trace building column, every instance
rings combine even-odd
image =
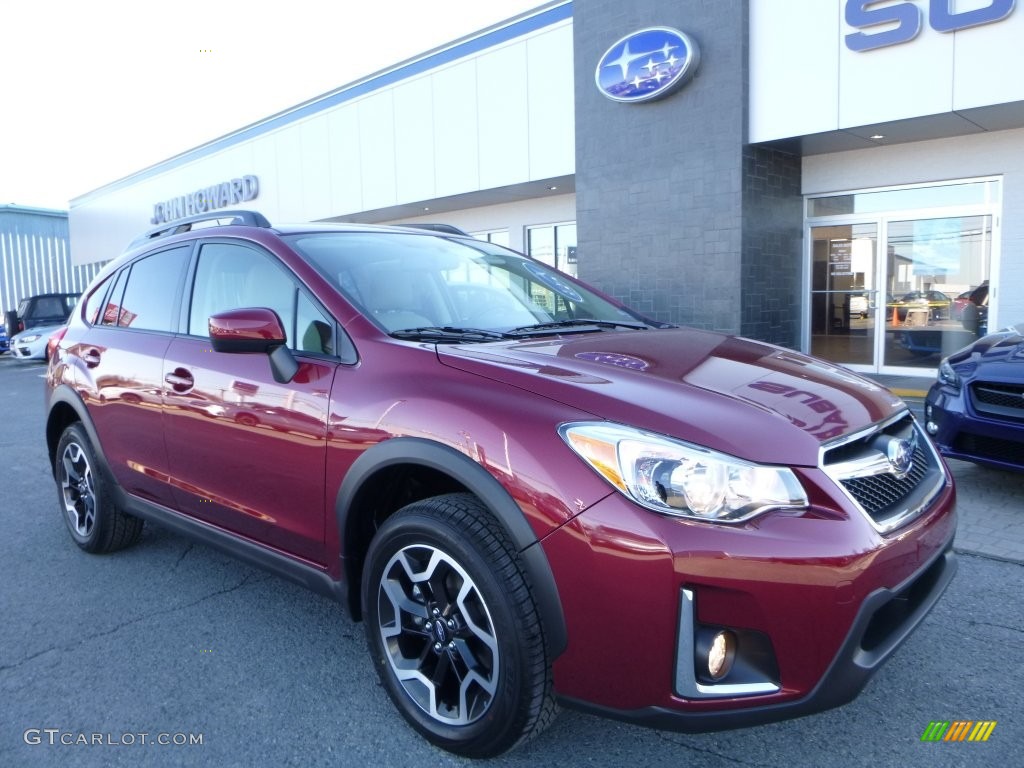
[[[802,219],[799,158],[777,149],[746,146],[748,110],[747,0],[635,0],[629,4],[604,0],[578,0],[574,5],[576,172],[579,274],[582,278],[654,319],[749,336],[795,347],[799,342]],[[649,26],[671,26],[695,38],[701,50],[701,65],[693,80],[663,100],[634,104],[611,102],[593,84],[596,64],[610,45],[627,34]]]

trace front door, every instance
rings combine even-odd
[[[165,355],[163,373],[169,384],[165,396],[165,434],[172,484],[178,507],[189,515],[311,562],[324,564],[326,441],[330,395],[337,362],[315,348],[309,334],[300,332],[316,318],[324,328],[330,325],[288,272],[270,253],[246,244],[211,242],[201,245],[192,288],[187,334],[174,337]],[[267,354],[214,353],[208,334],[208,318],[215,313],[244,307],[268,307],[277,313],[300,365],[297,375],[287,383],[275,382]]]

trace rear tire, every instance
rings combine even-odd
[[[4,323],[8,340],[18,333],[18,329],[17,327],[19,320],[17,310],[8,310],[4,316]]]
[[[540,733],[552,720],[557,711],[551,692],[551,674],[539,615],[519,557],[500,524],[476,498],[468,494],[450,494],[410,504],[385,521],[370,546],[363,573],[363,601],[368,644],[378,674],[391,699],[408,722],[434,745],[466,757],[493,757]]]
[[[99,554],[112,552],[135,544],[141,535],[145,521],[117,509],[91,443],[83,427],[77,422],[68,426],[61,435],[55,456],[55,477],[64,520],[71,536],[77,545],[87,552]]]

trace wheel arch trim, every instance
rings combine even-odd
[[[343,577],[348,582],[349,608],[354,618],[360,616],[361,553],[350,550],[350,525],[354,531],[355,515],[351,515],[356,498],[366,482],[380,471],[396,465],[415,465],[443,473],[459,483],[478,498],[503,527],[520,556],[533,589],[543,626],[549,658],[554,659],[564,651],[568,641],[565,619],[553,572],[537,537],[514,498],[484,467],[452,447],[426,439],[413,437],[395,437],[369,448],[355,461],[344,477],[335,502]]]
[[[93,421],[79,393],[65,383],[55,388],[47,397],[46,420],[45,426],[49,459],[51,467],[51,471],[55,471],[55,452],[60,439],[60,433],[51,435],[51,421],[56,405],[67,405],[76,415],[78,420],[82,425],[100,464],[99,469],[105,474],[105,479],[117,485],[109,470],[109,463],[105,454]]]

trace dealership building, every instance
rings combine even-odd
[[[444,222],[531,255],[588,282],[657,320],[735,333],[791,347],[868,373],[931,374],[941,358],[971,338],[961,319],[969,292],[987,284],[989,328],[1024,321],[1024,77],[1024,11],[1012,0],[636,0],[555,2],[321,96],[74,199],[70,211],[71,250],[77,263],[106,262],[144,229],[185,214],[232,208],[258,209],[272,222]]]

